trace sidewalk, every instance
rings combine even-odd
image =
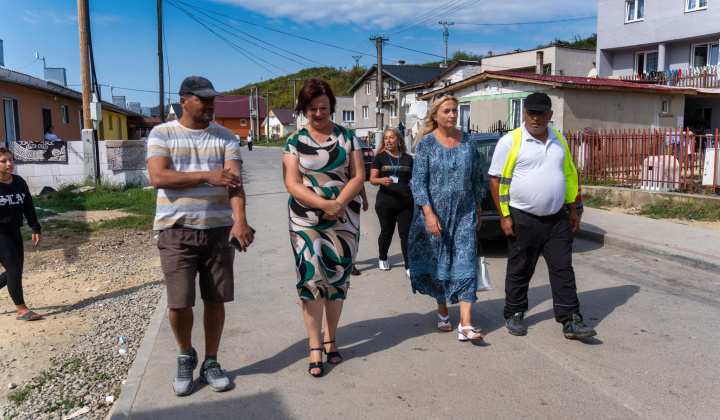
[[[586,207],[582,216],[581,229],[576,235],[581,238],[637,252],[645,253],[659,259],[666,260],[706,271],[715,274],[720,270],[720,231],[705,229],[662,220],[658,220],[636,215],[620,214]]]
[[[361,238],[357,264],[363,275],[351,278],[352,285],[336,337],[344,362],[335,366],[327,364],[323,379],[309,376],[307,335],[294,285],[294,264],[287,234],[287,194],[281,178],[282,150],[257,147],[244,153],[249,222],[257,231],[255,244],[235,258],[235,301],[226,306],[226,322],[218,359],[234,385],[228,392],[214,393],[197,379],[192,395],[177,398],[170,390],[178,353],[162,296],[122,392],[111,414],[112,419],[276,418],[281,419],[363,419],[452,417],[495,418],[711,418],[720,408],[720,402],[706,397],[720,392],[716,378],[720,373],[720,357],[715,350],[719,326],[687,321],[702,318],[720,308],[714,293],[689,293],[687,284],[667,292],[669,281],[657,283],[662,276],[681,284],[685,273],[646,257],[602,246],[602,242],[679,260],[719,264],[719,232],[707,232],[687,226],[586,208],[580,235],[600,242],[577,240],[574,247],[579,296],[587,322],[598,330],[598,337],[584,342],[565,339],[553,316],[551,292],[543,259],[539,262],[529,295],[531,305],[525,319],[530,331],[526,337],[513,337],[505,331],[502,316],[506,257],[500,240],[489,246],[487,259],[494,290],[480,293],[473,309],[473,323],[486,335],[482,345],[458,342],[456,332],[439,333],[434,299],[412,292],[405,276],[397,237],[393,240],[388,259],[393,269],[381,272],[377,267],[376,242],[380,226],[372,209],[377,189],[366,182],[371,209],[361,216]],[[197,302],[192,340],[199,354],[203,358],[202,303]],[[639,321],[657,318],[659,307],[665,308],[658,326]],[[449,307],[453,324],[459,320],[458,305]],[[698,356],[706,368],[697,369]]]

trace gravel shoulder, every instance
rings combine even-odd
[[[80,233],[67,229],[56,229],[44,233],[40,246],[36,248],[26,241],[26,258],[23,282],[26,302],[30,308],[43,315],[45,320],[33,322],[17,321],[14,306],[6,290],[0,290],[0,400],[0,418],[59,418],[87,408],[89,412],[81,418],[103,418],[110,409],[106,397],[117,398],[143,338],[162,291],[162,274],[153,231],[120,230]],[[63,215],[65,220],[97,221],[125,215],[121,212]]]

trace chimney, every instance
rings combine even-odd
[[[4,59],[3,44],[3,40],[0,39],[0,66],[3,66],[4,68]]]
[[[537,51],[536,56],[536,74],[539,75],[543,75],[543,59],[544,53],[541,51]]]
[[[44,68],[44,79],[61,85],[67,88],[66,69],[64,68]]]
[[[405,64],[405,60],[397,60],[397,65],[400,66],[404,66]]]
[[[488,52],[487,56],[490,57],[494,56],[493,55],[493,52],[492,51],[488,51]]]

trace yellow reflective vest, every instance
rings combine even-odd
[[[500,181],[499,190],[499,198],[501,211],[504,216],[509,216],[510,212],[510,189],[514,167],[518,157],[522,141],[522,126],[510,132],[513,138],[513,144],[505,164]],[[565,149],[565,156],[563,170],[566,183],[565,192],[565,203],[574,203],[578,192],[578,178],[576,169],[566,140],[558,130],[552,128]]]

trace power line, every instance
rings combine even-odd
[[[425,52],[405,47],[404,47],[394,44],[388,42],[387,45],[394,46],[394,47],[403,49],[411,51],[418,53],[427,55],[440,58],[445,58],[441,55],[439,55]]]
[[[565,19],[544,21],[526,22],[504,23],[481,23],[459,22],[455,22],[456,24],[461,25],[484,26],[502,26],[525,25],[530,25],[552,23],[564,22],[575,21],[593,19],[597,18],[596,14],[595,16],[572,18]]]

